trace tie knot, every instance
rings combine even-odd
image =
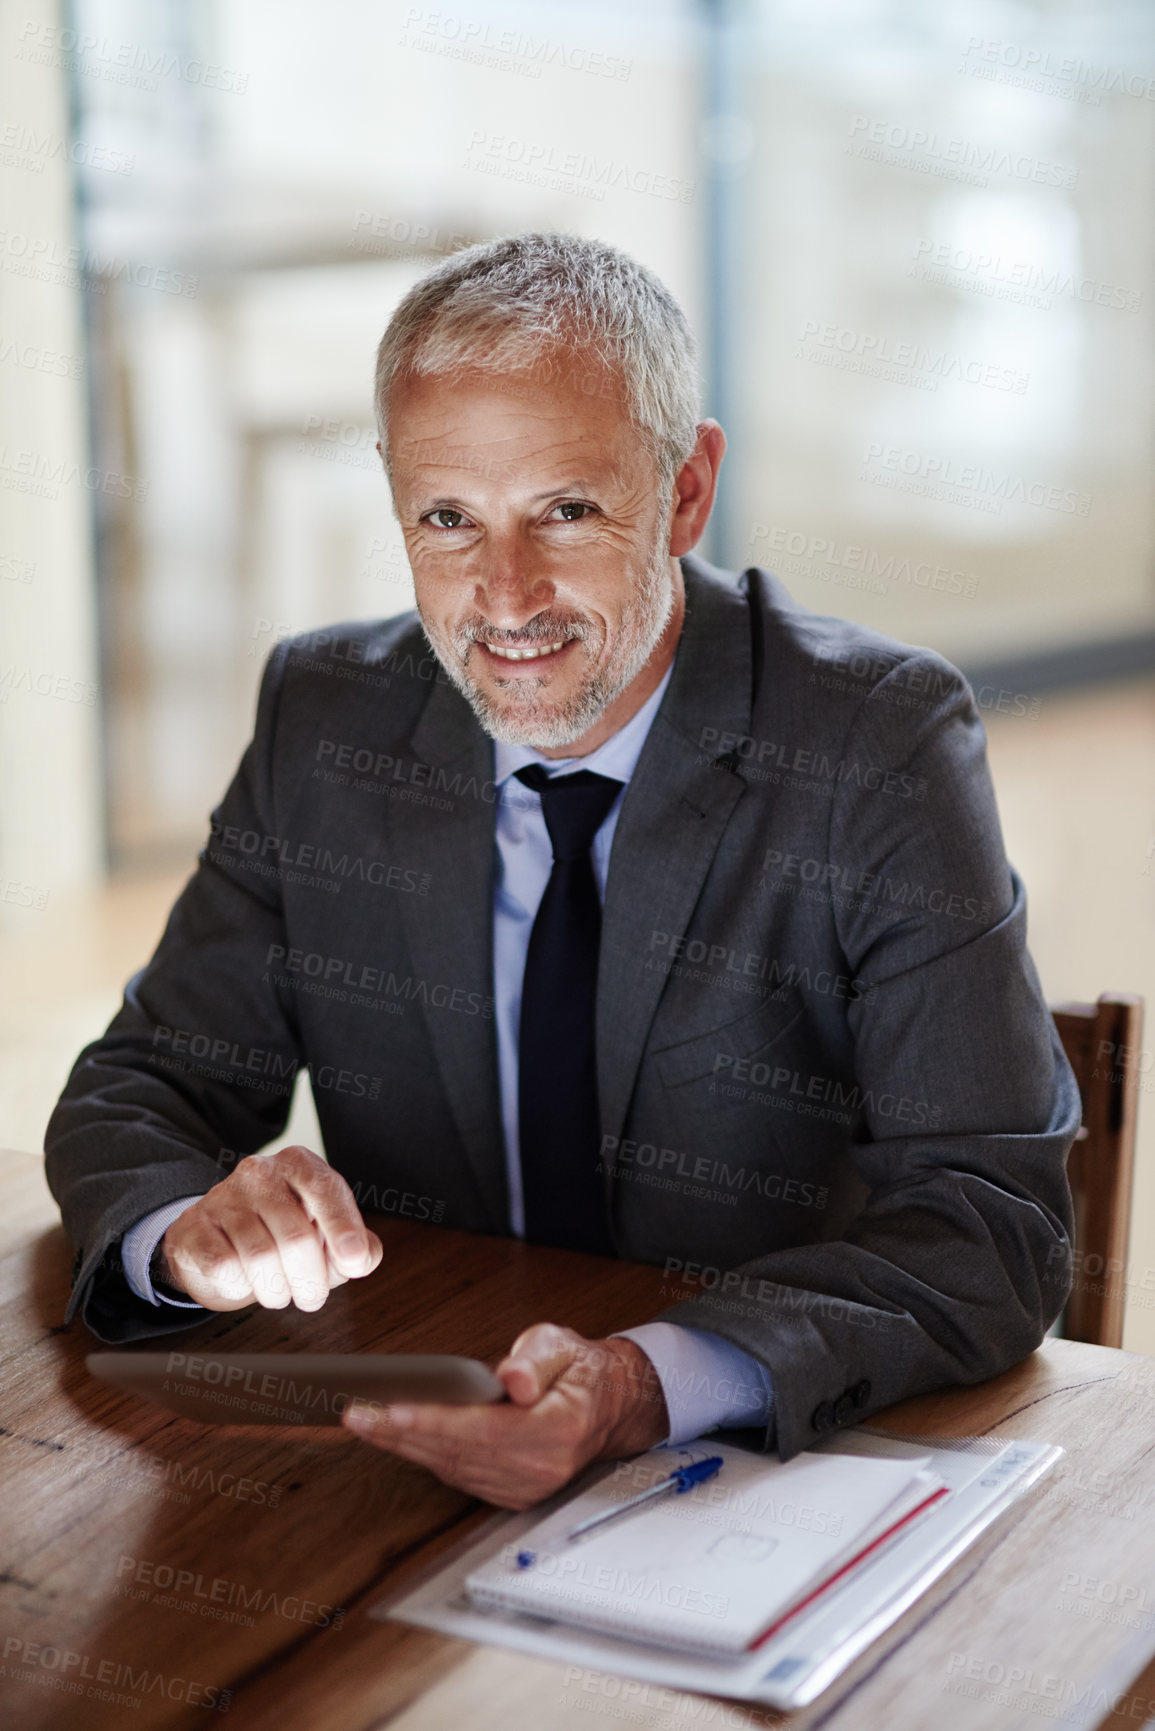
[[[518,779],[541,795],[543,814],[555,860],[580,860],[588,856],[594,837],[604,821],[623,782],[586,770],[551,778],[540,765],[531,764],[515,772]]]

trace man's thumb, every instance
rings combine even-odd
[[[537,1324],[526,1330],[516,1339],[508,1355],[496,1368],[496,1374],[515,1405],[531,1405],[541,1398],[574,1361],[583,1342],[572,1331],[549,1324]]]

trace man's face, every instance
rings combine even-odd
[[[668,501],[659,495],[657,466],[629,421],[617,382],[579,358],[505,376],[477,369],[458,376],[402,376],[390,398],[390,441],[395,502],[414,578],[418,610],[436,654],[489,733],[507,742],[557,748],[580,739],[647,662],[672,611],[675,592],[667,529]]]

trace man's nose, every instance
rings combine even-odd
[[[485,567],[478,577],[474,599],[476,607],[499,629],[515,631],[552,603],[554,595],[552,583],[541,572],[530,551],[513,544],[489,547]]]

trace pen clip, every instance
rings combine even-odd
[[[697,1484],[705,1481],[712,1477],[720,1470],[724,1463],[723,1457],[713,1456],[677,1469],[670,1477],[677,1481],[676,1494],[682,1494]]]

